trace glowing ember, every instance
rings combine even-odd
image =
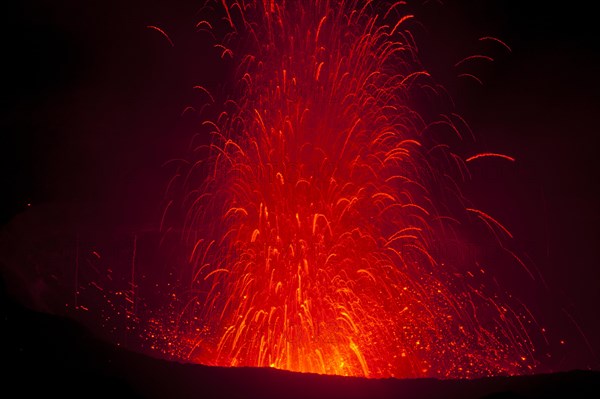
[[[495,233],[511,235],[502,225],[484,212],[463,204],[453,177],[469,173],[465,162],[487,157],[515,160],[503,154],[484,153],[462,160],[431,134],[442,125],[460,135],[462,120],[455,116],[429,122],[410,105],[415,92],[438,93],[427,72],[420,69],[412,36],[406,28],[413,16],[403,13],[404,1],[382,8],[373,2],[345,1],[222,0],[229,32],[220,48],[223,58],[233,59],[239,84],[214,120],[203,123],[213,135],[209,145],[198,145],[193,159],[178,175],[185,193],[182,203],[186,214],[183,232],[190,267],[185,288],[175,294],[179,317],[173,325],[158,326],[169,346],[163,351],[184,360],[213,365],[273,367],[296,371],[372,377],[468,377],[507,373],[521,373],[534,365],[531,342],[518,315],[496,295],[490,296],[459,263],[470,258],[445,255],[449,247],[463,252],[456,226],[473,219],[488,224]],[[211,30],[215,22],[202,21],[197,26]],[[172,201],[167,213],[177,208]]]

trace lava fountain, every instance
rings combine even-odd
[[[535,364],[532,345],[520,313],[470,280],[454,257],[446,256],[456,237],[456,226],[475,221],[486,223],[497,235],[509,233],[494,218],[466,203],[458,188],[470,165],[431,133],[441,127],[460,137],[466,129],[456,114],[428,121],[413,105],[414,92],[440,96],[440,89],[421,66],[409,26],[412,18],[401,1],[384,6],[372,1],[334,0],[289,1],[281,0],[223,0],[214,6],[223,8],[228,32],[216,46],[235,66],[235,85],[213,119],[203,122],[211,138],[193,146],[193,159],[183,162],[171,185],[180,188],[180,199],[171,201],[165,215],[183,209],[182,236],[188,251],[185,284],[177,291],[178,317],[170,334],[172,355],[184,360],[211,365],[269,367],[305,372],[370,377],[465,377],[524,373]],[[213,31],[218,21],[201,21],[197,27]],[[218,107],[207,90],[211,108]],[[467,158],[469,162],[490,154]]]

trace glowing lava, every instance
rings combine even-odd
[[[194,148],[194,158],[178,177],[186,194],[181,202],[185,211],[184,240],[189,246],[189,281],[177,294],[181,304],[173,338],[175,357],[211,365],[273,367],[297,371],[372,377],[463,377],[522,372],[533,364],[532,347],[519,315],[499,300],[488,295],[444,256],[444,248],[449,247],[454,225],[476,216],[498,231],[504,228],[485,213],[466,206],[456,215],[451,210],[461,197],[453,176],[468,172],[466,163],[430,134],[441,124],[460,135],[458,116],[427,122],[411,105],[414,91],[437,95],[438,90],[420,64],[408,26],[413,16],[404,14],[404,1],[382,7],[371,1],[345,1],[223,0],[229,34],[218,48],[237,65],[235,79],[240,81],[216,118],[203,124],[211,133],[211,143]],[[201,21],[198,27],[211,28],[217,22]]]

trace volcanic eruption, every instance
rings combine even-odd
[[[484,153],[463,157],[455,153],[444,137],[467,141],[470,132],[464,120],[452,111],[432,116],[422,105],[447,95],[420,63],[418,50],[410,28],[416,25],[404,1],[382,4],[372,1],[338,0],[285,1],[281,0],[224,0],[219,4],[225,19],[201,20],[197,27],[218,37],[218,32],[225,32],[215,45],[235,68],[224,102],[198,85],[214,115],[201,124],[202,134],[192,142],[190,155],[180,165],[169,186],[164,222],[172,224],[180,213],[178,229],[187,257],[181,284],[173,295],[176,321],[160,328],[170,345],[162,349],[174,358],[210,365],[272,367],[294,371],[366,377],[430,377],[453,378],[522,373],[532,369],[536,362],[522,311],[477,279],[485,271],[468,251],[464,226],[483,223],[500,242],[511,234],[501,223],[463,197],[460,187],[480,158],[493,157],[503,162],[515,160],[504,154]]]

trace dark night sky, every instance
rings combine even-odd
[[[3,5],[3,87],[0,142],[2,179],[1,224],[8,226],[18,216],[37,208],[59,214],[66,209],[79,208],[86,218],[107,231],[119,226],[152,225],[159,220],[163,190],[171,171],[161,166],[165,161],[182,155],[199,119],[179,114],[186,105],[203,103],[193,85],[203,85],[216,92],[224,85],[230,65],[221,63],[206,34],[193,33],[202,0],[103,1],[93,5],[72,0],[34,1]],[[553,369],[600,368],[600,265],[599,159],[597,152],[600,103],[600,36],[591,6],[553,5],[546,1],[491,0],[429,2],[415,7],[417,19],[423,23],[416,33],[424,65],[453,95],[457,112],[467,120],[478,139],[477,150],[506,153],[517,158],[517,163],[477,171],[466,189],[473,202],[505,223],[515,235],[516,246],[541,277],[535,282],[514,282],[515,294],[523,299],[554,333],[553,338],[567,340],[551,361]],[[484,85],[458,77],[454,64],[466,56],[486,51],[496,59],[493,63],[474,63],[462,71],[479,75]],[[494,35],[512,47],[512,54],[497,47],[483,47],[477,38]],[[156,25],[167,31],[175,44],[172,48],[166,39],[146,25]],[[512,273],[517,280],[528,278],[524,273]]]

